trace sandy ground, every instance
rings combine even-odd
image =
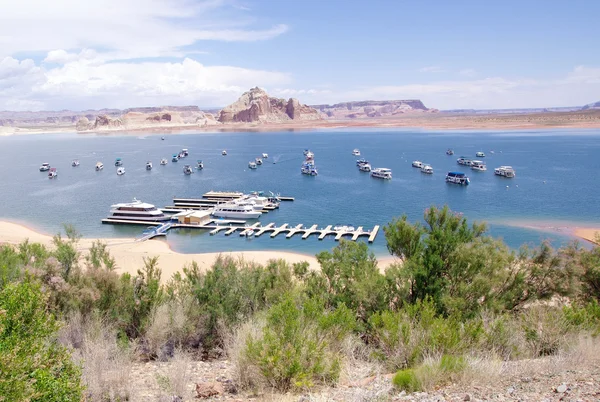
[[[171,250],[166,242],[158,240],[151,240],[143,242],[137,242],[133,239],[122,238],[96,239],[83,238],[78,242],[78,249],[85,254],[95,240],[100,240],[106,243],[111,254],[116,260],[118,272],[127,272],[134,274],[142,267],[144,257],[159,256],[159,265],[162,270],[162,280],[167,281],[176,272],[180,272],[183,267],[194,261],[203,269],[208,269],[219,255],[224,255],[264,264],[273,259],[283,259],[290,263],[307,261],[312,269],[319,269],[320,267],[315,256],[282,251],[253,251],[214,253],[186,254],[178,253]],[[0,243],[19,244],[27,239],[31,242],[41,243],[50,246],[52,245],[52,237],[32,230],[22,225],[0,221]],[[394,262],[394,257],[379,259],[379,267],[382,269]]]
[[[600,245],[599,239],[600,235],[600,229],[598,228],[576,228],[573,230],[573,234],[578,237],[593,243]]]
[[[570,236],[576,239],[584,240],[588,242],[600,245],[600,244],[595,237],[600,236],[600,225],[581,226],[577,223],[573,223],[562,221],[530,221],[522,220],[516,221],[510,220],[494,221],[494,223],[535,230],[548,233],[555,233]]]

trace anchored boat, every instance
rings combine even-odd
[[[467,177],[465,173],[461,172],[448,172],[446,176],[446,182],[455,184],[464,185],[469,185],[471,180]]]

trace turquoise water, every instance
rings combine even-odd
[[[374,129],[297,132],[169,134],[163,142],[160,134],[94,135],[61,134],[1,137],[0,219],[25,223],[46,233],[57,233],[63,223],[71,223],[86,237],[138,236],[144,228],[106,225],[100,223],[113,203],[130,201],[134,197],[161,207],[172,204],[172,197],[199,197],[208,190],[269,190],[296,198],[295,202],[284,202],[279,210],[260,217],[263,223],[319,225],[346,224],[368,228],[385,224],[394,217],[407,214],[410,220],[420,220],[426,207],[445,204],[473,219],[489,221],[491,234],[504,238],[512,248],[524,243],[537,244],[545,238],[561,245],[570,240],[566,235],[512,227],[506,222],[518,220],[541,222],[583,222],[587,224],[600,224],[599,198],[600,194],[600,130],[513,131],[509,132],[386,130]],[[199,230],[177,230],[169,233],[166,241],[176,250],[184,252],[279,249],[311,254],[335,246],[333,238],[322,240],[263,236],[255,239],[210,234]],[[357,169],[352,151],[358,147],[374,167],[392,168],[394,177],[391,181],[374,179]],[[475,159],[475,153],[480,150],[486,153],[487,172],[476,172],[456,164],[456,158],[462,155]],[[300,167],[305,147],[314,151],[319,176],[311,177],[300,175]],[[444,179],[447,170],[466,171],[471,178],[471,185],[467,187],[445,184]],[[493,167],[512,164],[518,176],[512,180],[494,176]],[[196,159],[204,159],[205,169],[190,176],[182,174],[183,163],[195,164]],[[59,177],[53,181],[37,170],[42,161],[58,168]],[[410,165],[416,159],[430,163],[436,172],[426,176]],[[271,157],[256,170],[247,169],[248,162],[264,152]],[[382,231],[371,248],[379,255],[387,254]],[[191,155],[183,161],[171,163],[171,154],[188,147]],[[126,174],[117,177],[113,164],[116,157],[123,157]],[[104,161],[105,169],[99,172],[94,171],[96,161]],[[154,161],[154,169],[149,172],[144,169],[146,160]],[[159,166],[161,156],[170,159],[167,166]],[[69,166],[75,157],[82,163],[78,168]],[[449,146],[455,150],[455,156],[444,155]],[[222,149],[227,149],[229,155],[221,156]]]

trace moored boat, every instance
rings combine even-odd
[[[449,148],[448,150],[447,148],[446,155],[454,155],[454,151],[453,150]]]
[[[118,157],[115,161],[115,165],[116,167],[123,166],[123,163],[122,158]]]
[[[301,169],[301,173],[307,175],[314,176],[318,175],[318,172],[316,167],[313,161],[306,161],[302,164]]]
[[[50,168],[48,174],[48,178],[51,179],[56,178],[57,176],[57,169],[55,168]]]
[[[252,161],[251,160],[248,164],[248,167],[251,169],[257,169],[257,165],[256,162]]]
[[[202,160],[197,160],[197,164],[196,168],[199,170],[202,170],[204,166],[204,165]]]
[[[259,218],[263,213],[255,210],[252,205],[248,204],[244,204],[240,205],[233,202],[226,202],[228,203],[217,204],[214,208],[212,214],[214,216],[223,218],[250,219],[255,219]]]
[[[50,169],[50,164],[48,163],[42,163],[42,164],[39,169],[40,173],[41,172],[49,171]]]
[[[434,171],[431,165],[427,164],[423,164],[423,165],[420,170],[421,170],[422,173],[429,174],[433,174]]]
[[[358,166],[359,170],[365,172],[370,172],[372,169],[371,165],[368,163],[363,163]]]
[[[152,170],[153,166],[151,161],[147,161],[146,166],[145,166],[148,171]]]
[[[187,157],[189,154],[189,150],[187,148],[183,148],[181,152],[184,157]]]
[[[359,149],[354,149],[352,152],[353,155],[356,156],[360,156],[361,154]]]
[[[268,153],[262,153],[262,157],[263,159],[267,159],[269,157]]]
[[[420,161],[416,160],[412,162],[412,167],[418,168],[422,168],[423,167],[423,163]]]
[[[473,160],[471,164],[471,168],[472,170],[481,171],[486,171],[487,169],[487,168],[484,162],[479,160]]]
[[[172,162],[178,162],[179,158],[178,154],[173,154],[172,158]]]
[[[225,150],[223,150],[222,153],[223,156],[227,155],[227,151]]]
[[[462,156],[457,159],[457,163],[461,165],[467,166],[471,166],[472,162],[471,160],[465,157]]]
[[[466,175],[465,173],[461,172],[448,172],[445,180],[446,182],[455,184],[464,185],[469,185],[470,181],[470,180]]]
[[[363,164],[368,164],[369,162],[369,161],[363,158],[356,160],[356,165],[359,166]]]
[[[97,162],[97,164],[95,166],[95,170],[98,171],[103,169],[104,167],[103,163],[101,162]]]
[[[72,162],[72,167],[76,167],[80,165],[80,163],[78,159],[74,159]]]
[[[120,203],[112,205],[109,213],[108,218],[118,220],[123,220],[146,221],[153,222],[170,220],[170,216],[165,215],[161,210],[157,209],[154,205],[140,201],[134,198],[133,202],[129,203]]]
[[[160,162],[160,165],[167,165],[168,161],[166,158],[162,158]]]
[[[501,166],[493,170],[495,174],[496,175],[508,178],[513,178],[517,175],[516,174],[515,170],[510,166]]]
[[[262,159],[257,157],[256,159],[255,157],[255,161],[256,165],[261,165],[263,164],[263,160]]]
[[[480,151],[478,152],[476,152],[476,157],[484,157],[486,156],[484,152]]]
[[[193,168],[192,170],[191,165],[185,165],[183,169],[183,173],[186,175],[191,175],[193,172]]]
[[[387,179],[392,179],[392,170],[388,168],[376,168],[371,171],[371,176],[376,178]]]
[[[125,173],[125,168],[121,166],[119,167],[118,167],[116,172],[118,176],[119,175],[124,175]]]

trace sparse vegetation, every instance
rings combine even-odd
[[[368,376],[375,372],[396,372],[392,385],[407,392],[432,389],[448,382],[474,378],[482,361],[503,361],[561,355],[583,341],[595,343],[600,331],[600,246],[589,250],[574,244],[556,251],[544,242],[536,249],[510,250],[504,243],[487,235],[483,224],[469,224],[466,218],[445,208],[426,210],[423,224],[410,224],[405,216],[393,221],[385,228],[388,250],[402,260],[382,272],[365,244],[343,241],[338,246],[317,255],[321,270],[309,270],[307,264],[291,265],[281,260],[262,266],[226,257],[218,258],[211,268],[203,271],[195,262],[162,283],[159,259],[149,258],[136,275],[118,274],[106,245],[96,242],[87,253],[77,249],[78,233],[66,226],[66,236],[56,235],[52,249],[26,241],[18,246],[0,245],[0,362],[0,395],[10,399],[75,400],[82,396],[91,401],[124,401],[134,395],[128,384],[131,360],[180,361],[177,372],[166,372],[155,379],[167,397],[182,397],[188,359],[208,359],[228,355],[237,367],[237,386],[261,393],[270,390],[303,391],[348,380],[348,372],[359,366],[369,369],[359,375]],[[36,381],[28,377],[33,371]]]

